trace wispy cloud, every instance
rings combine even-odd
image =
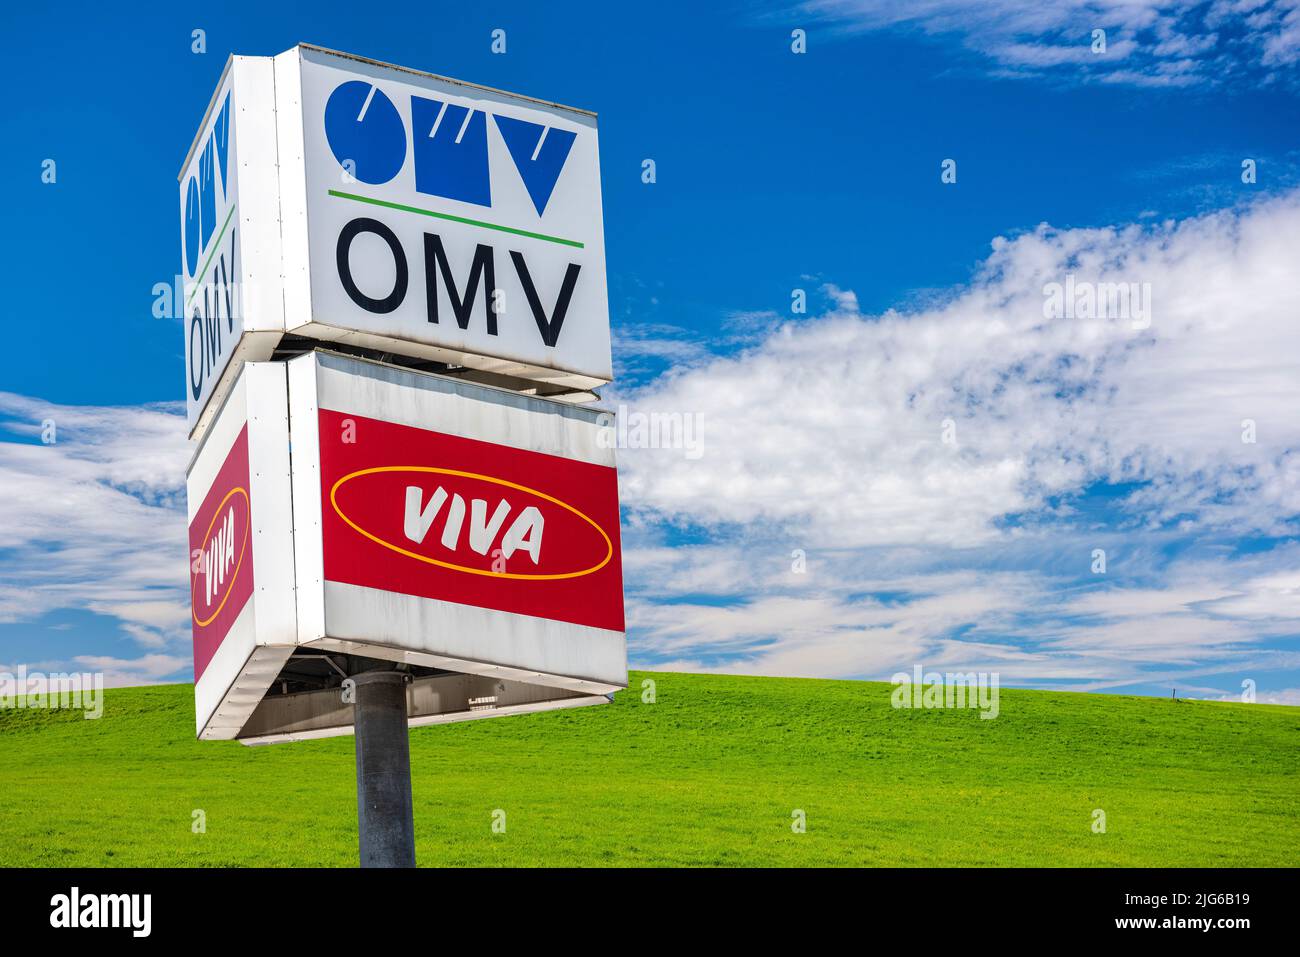
[[[631,396],[637,407],[685,410],[701,416],[704,455],[692,460],[669,449],[622,452],[624,502],[630,514],[628,578],[640,660],[725,670],[880,677],[923,654],[927,661],[1001,670],[1008,681],[1099,688],[1248,669],[1300,666],[1300,547],[1266,543],[1296,536],[1300,513],[1300,338],[1294,334],[1300,299],[1292,262],[1300,237],[1300,193],[1182,221],[1067,231],[1045,226],[999,239],[972,282],[929,308],[867,316],[843,293],[821,317],[784,324],[760,343],[656,381]],[[1068,277],[1079,284],[1135,283],[1149,288],[1149,324],[1121,318],[1048,318],[1044,290]],[[1095,549],[1110,557],[1103,574],[1092,574]],[[1237,554],[1240,545],[1260,544],[1257,554]]]
[[[1194,523],[1270,535],[1294,533],[1300,507],[1300,423],[1290,411],[1300,404],[1300,339],[1294,333],[1300,293],[1293,276],[1293,252],[1300,240],[1300,193],[1245,208],[1157,226],[1059,230],[1044,225],[1014,238],[997,238],[973,285],[949,303],[927,311],[866,316],[849,307],[785,327],[758,345],[657,382],[634,396],[643,406],[700,412],[707,454],[700,463],[665,451],[627,455],[624,489],[630,507],[704,525],[767,522],[797,527],[831,545],[973,545],[1002,536],[1001,523],[1016,515],[1035,521],[1057,502],[1096,483],[1136,483],[1119,504],[1120,511],[1151,528]],[[1071,278],[1080,287],[1121,283],[1149,287],[1149,326],[1121,318],[1047,318],[1044,288]],[[1249,422],[1256,441],[1242,441]]]
[[[168,405],[114,408],[58,405],[7,393],[0,393],[0,452],[0,575],[0,622],[30,621],[55,610],[78,609],[115,619],[124,634],[176,672],[188,655],[187,541],[185,532],[184,469],[190,453],[180,411]]]
[[[1183,87],[1218,84],[1249,78],[1252,83],[1293,82],[1300,57],[1300,0],[1215,0],[1209,3],[1184,0],[1059,0],[1049,3],[1025,3],[1014,0],[806,0],[785,13],[787,19],[816,24],[823,23],[844,34],[890,29],[916,32],[927,37],[956,37],[963,46],[986,60],[992,73],[1010,77],[1051,77],[1077,82],[1096,82],[1147,87]],[[1094,30],[1105,31],[1104,49],[1095,48]]]

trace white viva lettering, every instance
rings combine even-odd
[[[440,485],[425,504],[423,490],[417,486],[408,486],[405,491],[404,534],[411,542],[422,543],[450,495]],[[500,547],[502,555],[507,560],[518,550],[526,551],[535,566],[539,562],[544,520],[539,508],[528,506],[519,513],[501,538]],[[510,514],[512,508],[506,499],[500,500],[489,519],[487,515],[487,500],[475,498],[470,501],[468,542],[471,549],[481,555],[487,555]],[[458,548],[466,515],[465,501],[460,494],[453,494],[444,522],[440,541],[443,547],[453,551]]]
[[[219,595],[221,588],[235,560],[234,547],[234,506],[228,510],[216,535],[212,538],[204,555],[205,588],[206,600],[210,606],[215,595]]]

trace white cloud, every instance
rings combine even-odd
[[[1278,598],[1276,584],[1300,576],[1300,547],[1283,548],[1249,560],[1176,562],[1142,578],[1157,584],[1135,583],[1124,575],[1080,585],[1076,577],[1032,566],[997,570],[1001,550],[995,545],[958,555],[962,570],[940,570],[950,550],[871,549],[812,555],[806,574],[793,574],[787,555],[755,540],[743,546],[695,547],[672,575],[646,574],[647,567],[660,568],[673,549],[648,549],[652,561],[635,545],[628,550],[629,614],[635,664],[696,671],[880,679],[919,663],[927,667],[998,672],[1005,684],[1063,685],[1080,690],[1122,689],[1130,685],[1176,683],[1185,688],[1190,677],[1233,673],[1258,674],[1300,667],[1300,653],[1286,650],[1300,630],[1300,605]],[[906,568],[909,559],[933,570],[918,572]],[[1081,538],[1075,550],[1088,554]]]
[[[700,416],[704,455],[630,449],[620,453],[623,501],[631,517],[626,545],[634,660],[710,670],[881,677],[915,662],[1002,671],[1005,681],[1101,688],[1243,669],[1294,667],[1300,657],[1285,650],[1300,631],[1300,548],[1235,558],[1213,543],[1295,534],[1300,508],[1300,296],[1293,251],[1300,246],[1300,193],[1185,221],[1101,229],[1057,230],[1047,226],[998,240],[971,284],[931,308],[866,316],[837,289],[829,314],[783,326],[755,347],[688,366],[620,397],[636,408],[690,412]],[[1078,283],[1123,281],[1150,285],[1151,321],[1044,318],[1044,287],[1069,275]],[[1111,555],[1108,575],[1089,581],[1087,563],[1098,546]],[[1199,541],[1206,547],[1172,563],[1161,555],[1162,546]],[[807,575],[790,572],[795,547],[808,554]],[[1088,495],[1119,486],[1126,490],[1098,505]],[[1255,443],[1242,443],[1245,419],[1254,422]],[[668,547],[683,529],[697,545]],[[945,419],[955,428],[956,446],[943,442]]]
[[[110,656],[76,656],[73,661],[80,670],[104,674],[104,687],[127,687],[165,683],[169,680],[175,681],[177,673],[187,670],[192,665],[192,659],[188,656],[153,654],[131,659],[123,659]]]
[[[1026,3],[1015,0],[809,0],[794,7],[786,18],[831,25],[837,30],[850,33],[890,29],[916,31],[927,36],[958,36],[965,47],[990,60],[997,74],[1007,76],[1049,76],[1146,86],[1178,87],[1217,83],[1250,74],[1257,83],[1293,77],[1293,68],[1300,59],[1300,2],[1296,0],[1218,0],[1209,4],[1179,0],[1055,0],[1049,3]],[[1106,51],[1093,53],[1093,30],[1105,30]]]
[[[1268,690],[1257,693],[1257,703],[1276,704],[1294,706],[1300,706],[1300,688],[1285,688],[1287,689]],[[1240,700],[1236,698],[1231,700]]]
[[[1293,531],[1300,508],[1300,357],[1300,296],[1294,276],[1294,250],[1300,247],[1300,193],[1237,210],[1148,227],[1058,230],[1043,226],[1015,238],[999,238],[972,285],[943,306],[919,312],[863,316],[850,304],[817,319],[787,325],[756,347],[689,367],[623,397],[634,407],[699,414],[704,455],[696,461],[670,450],[624,454],[623,491],[629,507],[671,521],[711,525],[774,523],[819,546],[936,545],[973,546],[1005,537],[1001,523],[1097,483],[1143,483],[1123,504],[1131,519],[1151,527],[1191,526],[1276,534]],[[1078,283],[1133,282],[1150,288],[1150,328],[1127,320],[1044,318],[1044,287],[1070,275]],[[1244,421],[1254,422],[1255,443],[1242,443]],[[956,444],[943,441],[948,421]]]
[[[184,470],[190,453],[182,415],[168,405],[124,408],[64,406],[0,392],[0,427],[21,441],[0,441],[0,479],[6,492],[0,502],[0,622],[29,621],[55,609],[81,609],[116,619],[124,631],[150,650],[183,648],[188,641],[187,548],[184,502]],[[174,672],[186,659],[156,655],[150,661],[170,663]],[[53,443],[40,441],[46,422],[53,424]]]
[[[131,659],[116,658],[111,656],[79,655],[67,660],[24,661],[7,664],[0,663],[0,676],[3,684],[25,675],[29,683],[26,687],[38,689],[48,687],[47,681],[52,674],[89,674],[102,676],[103,687],[130,687],[188,680],[189,674],[179,679],[178,674],[188,671],[191,661],[189,656],[158,654],[150,654]]]

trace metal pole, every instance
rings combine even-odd
[[[415,867],[413,818],[407,718],[406,674],[391,670],[373,670],[353,675],[359,846],[361,867]],[[392,669],[391,663],[384,663],[379,667]]]

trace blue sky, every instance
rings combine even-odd
[[[698,415],[706,441],[698,460],[671,450],[623,453],[630,657],[639,666],[877,678],[914,665],[1000,670],[1007,684],[1234,698],[1248,677],[1265,697],[1300,703],[1300,588],[1296,245],[1300,175],[1300,14],[1291,3],[899,3],[862,1],[796,5],[422,4],[372,8],[322,2],[291,11],[259,4],[5,9],[0,67],[12,96],[2,119],[8,348],[0,352],[0,483],[0,664],[99,666],[126,681],[188,679],[183,551],[182,329],[152,315],[154,283],[170,281],[180,261],[175,177],[228,53],[273,55],[302,40],[598,111],[616,382],[606,401]],[[1151,330],[1041,321],[1042,286],[1067,274],[1152,285]],[[42,446],[36,431],[45,417],[59,423],[59,444]],[[791,314],[792,289],[808,292],[808,312]],[[807,30],[807,53],[791,52],[792,29]],[[940,163],[956,159],[957,183],[941,183]],[[1092,30],[1105,29],[1109,52],[1092,53]],[[1258,442],[1239,440],[1244,418],[1258,423]],[[507,53],[489,50],[495,28],[507,31]],[[1256,161],[1257,183],[1241,182],[1244,158]],[[192,30],[205,30],[207,53],[192,53]],[[641,182],[645,158],[656,161],[657,183]],[[45,159],[58,164],[55,184],[40,179]],[[1106,572],[1093,572],[1093,550],[1106,550]],[[937,441],[951,419],[958,442]]]

